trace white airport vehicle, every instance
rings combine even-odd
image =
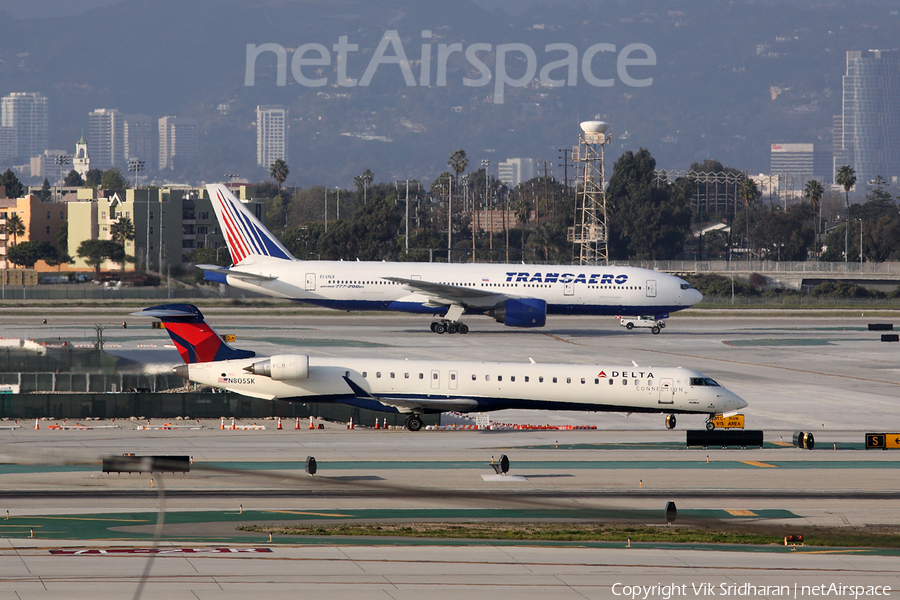
[[[665,322],[662,320],[647,316],[639,316],[637,317],[619,317],[620,321],[620,326],[624,327],[630,331],[636,328],[649,328],[653,334],[659,334],[662,329],[665,328]]]
[[[207,324],[198,308],[185,303],[154,306],[134,315],[160,318],[186,364],[174,368],[177,374],[191,381],[257,398],[307,402],[336,402],[379,411],[407,414],[406,427],[414,432],[422,427],[421,415],[448,411],[483,412],[505,409],[525,409],[665,413],[667,428],[675,428],[675,414],[731,415],[748,404],[707,376],[690,369],[615,365],[514,363],[444,360],[407,360],[368,358],[321,358],[300,354],[257,357],[253,352],[232,348]]]
[[[437,333],[467,333],[470,328],[459,320],[463,314],[485,314],[511,327],[543,327],[548,314],[651,316],[658,321],[667,318],[669,314],[700,302],[703,295],[683,279],[656,271],[632,267],[572,265],[541,265],[466,263],[462,264],[340,261],[301,261],[296,259],[224,185],[208,185],[207,189],[233,261],[233,267],[224,268],[213,265],[199,265],[206,279],[269,296],[347,311],[380,310],[440,315],[430,328]]]

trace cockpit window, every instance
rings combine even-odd
[[[690,386],[703,386],[720,387],[719,384],[710,378],[690,378]]]
[[[682,290],[692,289],[692,287],[690,284],[686,283],[683,283],[679,285]]]

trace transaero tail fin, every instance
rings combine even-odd
[[[220,337],[205,320],[201,312],[196,306],[188,304],[167,304],[148,308],[132,314],[136,316],[148,316],[157,318],[162,322],[183,359],[188,364],[255,357],[255,352],[233,348]]]
[[[217,219],[231,255],[233,264],[237,265],[250,256],[266,256],[278,259],[291,261],[295,259],[291,254],[278,240],[246,207],[241,201],[236,198],[226,186],[219,184],[208,184],[207,188]]]

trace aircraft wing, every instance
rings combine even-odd
[[[260,275],[227,268],[220,267],[216,265],[194,265],[198,268],[221,275],[234,277],[238,279],[247,280],[252,282],[269,281],[277,279],[276,277]]]
[[[475,288],[457,286],[426,281],[394,277],[384,277],[383,279],[402,284],[413,290],[431,298],[435,302],[442,304],[453,304],[485,306],[492,306],[502,300],[510,297],[509,295]]]
[[[414,399],[374,396],[363,389],[346,376],[342,376],[357,398],[376,401],[384,405],[394,407],[405,413],[420,410],[438,411],[442,412],[449,411],[458,411],[463,412],[470,411],[478,407],[478,401],[466,399],[428,398],[418,398]]]

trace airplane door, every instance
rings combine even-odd
[[[564,295],[567,296],[573,296],[574,294],[574,283],[570,282],[564,284]]]
[[[316,277],[315,273],[307,273],[305,283],[305,291],[316,291]]]
[[[431,389],[440,389],[440,375],[438,370],[432,370],[431,373]]]
[[[674,394],[673,379],[661,379],[660,382],[659,404],[674,404]]]
[[[657,297],[657,284],[656,280],[646,280],[646,297]]]
[[[458,375],[457,371],[449,371],[449,388],[452,390],[456,390],[458,387]]]

